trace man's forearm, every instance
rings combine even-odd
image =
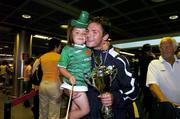
[[[150,84],[150,89],[153,94],[157,97],[160,102],[162,102],[169,101],[166,96],[165,96],[161,90],[158,85],[154,84]]]

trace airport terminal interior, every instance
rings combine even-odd
[[[67,30],[70,19],[77,18],[82,9],[90,13],[90,17],[99,16],[104,16],[110,19],[111,23],[111,32],[109,42],[115,47],[119,49],[119,53],[126,56],[131,64],[132,71],[137,78],[138,76],[138,57],[142,50],[143,44],[148,44],[152,46],[152,52],[158,57],[160,53],[158,44],[160,39],[165,36],[170,36],[175,38],[180,44],[180,0],[1,0],[0,3],[0,72],[0,119],[34,119],[34,117],[31,106],[27,108],[24,103],[23,85],[23,68],[25,60],[31,57],[35,59],[48,51],[48,45],[50,38],[57,37],[64,47],[67,43]],[[68,97],[65,96],[64,102],[61,106],[61,118],[65,115]],[[5,109],[5,105],[10,102],[15,106],[8,111],[9,108]],[[34,91],[28,98],[32,104],[33,98],[36,95]],[[5,69],[6,76],[4,77],[3,67],[8,64],[8,70]],[[143,117],[139,117],[139,119],[146,119],[146,115]],[[176,53],[180,52],[180,47],[178,47]],[[21,101],[17,102],[18,97]],[[142,106],[141,113],[144,111]],[[140,107],[141,103],[141,96],[140,99]],[[11,118],[8,118],[9,114]]]

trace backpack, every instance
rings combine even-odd
[[[31,80],[32,84],[37,85],[39,85],[42,79],[43,73],[42,71],[40,59],[36,59],[39,60],[33,64],[37,63],[35,64],[37,65],[33,65],[33,69],[31,77]]]

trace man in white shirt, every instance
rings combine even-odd
[[[161,56],[160,55],[159,60],[154,60],[149,64],[148,68],[147,77],[146,86],[150,88],[151,91],[157,99],[161,104],[168,103],[172,109],[173,110],[174,110],[173,107],[179,107],[180,105],[180,85],[179,87],[180,81],[180,60],[175,56],[175,52],[177,48],[178,44],[177,44],[176,40],[171,37],[165,37],[161,39],[159,48]],[[167,114],[163,113],[160,115],[164,116]],[[164,119],[169,117],[158,117]],[[173,115],[169,118],[173,119]]]

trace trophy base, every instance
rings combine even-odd
[[[113,119],[113,115],[112,108],[110,107],[103,106],[101,110],[103,118],[104,119]]]
[[[103,114],[103,119],[113,119],[113,117],[112,116],[104,115]]]

